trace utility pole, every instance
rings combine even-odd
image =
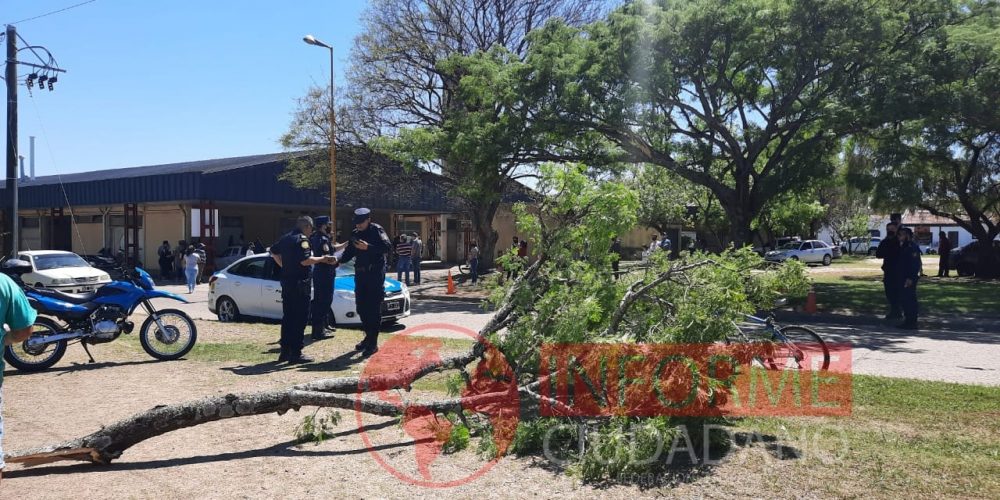
[[[18,138],[17,77],[17,60],[16,29],[14,25],[7,25],[6,30],[6,64],[5,79],[7,91],[7,118],[6,125],[7,131],[5,188],[9,194],[17,191],[17,142]],[[16,243],[13,239],[14,225],[18,219],[13,205],[16,199],[16,194],[11,194],[11,206],[5,207],[3,222],[3,248],[6,255],[14,256]]]
[[[330,182],[331,212],[330,216],[333,223],[332,235],[335,239],[337,232],[336,199],[336,146],[335,142],[336,138],[335,95],[334,70],[334,50],[331,45],[330,51],[330,135]]]
[[[65,70],[59,68],[52,54],[44,47],[25,42],[25,47],[18,49],[17,44],[18,36],[14,25],[7,25],[5,33],[6,53],[5,81],[7,93],[7,109],[6,177],[3,186],[10,193],[11,204],[3,208],[3,231],[2,242],[4,255],[15,255],[18,242],[13,238],[17,231],[15,225],[18,221],[17,215],[18,163],[18,66],[32,67],[33,72],[26,77],[25,84],[30,90],[36,82],[39,90],[43,89],[47,83],[48,90],[52,91],[56,82],[58,73],[65,73]],[[18,60],[19,50],[29,50],[42,65]],[[39,52],[46,54],[48,59],[43,59]],[[32,136],[32,150],[34,145]]]

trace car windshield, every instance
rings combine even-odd
[[[88,263],[76,254],[68,253],[64,254],[58,254],[38,255],[34,256],[35,268],[38,270],[46,270],[59,268],[76,267],[91,267]]]
[[[797,250],[801,244],[802,243],[796,242],[790,242],[782,245],[777,249],[782,250]]]

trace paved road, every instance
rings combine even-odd
[[[850,342],[853,346],[853,373],[990,385],[1000,385],[1000,331],[980,332],[949,330],[906,331],[884,326],[840,326],[817,324],[812,326],[827,341]],[[479,306],[471,303],[424,300],[414,300],[412,308],[412,316],[400,322],[408,328],[431,324],[447,324],[477,331],[488,321],[490,315]],[[196,319],[216,320],[206,307],[207,286],[201,284],[193,295],[187,295],[184,285],[169,285],[160,288],[188,297],[192,304],[177,306],[177,302],[157,298],[156,307],[175,307],[184,310]],[[468,338],[463,333],[440,328],[423,330],[420,335],[460,338]]]

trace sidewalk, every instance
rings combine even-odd
[[[468,276],[464,276],[459,273],[457,267],[422,270],[421,284],[413,284],[409,287],[411,295],[414,299],[427,300],[457,301],[462,302],[479,303],[489,296],[487,290],[479,285],[473,286],[468,280]],[[455,284],[456,294],[447,294],[447,279],[449,270]]]

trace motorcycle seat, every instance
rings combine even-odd
[[[68,293],[50,289],[35,289],[36,293],[58,300],[75,304],[84,304],[93,300],[96,295],[96,292],[74,293]]]

